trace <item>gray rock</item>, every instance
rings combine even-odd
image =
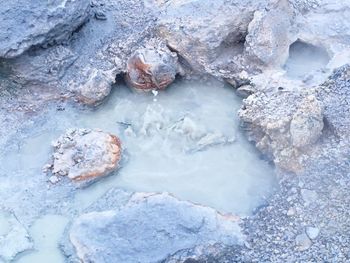
[[[316,227],[307,227],[306,229],[306,233],[311,240],[312,238],[312,240],[317,238],[320,232],[320,229]]]
[[[75,95],[77,101],[85,105],[94,106],[101,104],[106,97],[110,94],[113,84],[115,80],[115,75],[113,70],[108,72],[103,72],[103,71],[88,67],[83,74],[86,76],[86,80],[82,83],[78,81],[72,80],[70,83],[70,89]]]
[[[6,263],[14,259],[16,255],[27,250],[33,249],[33,243],[27,231],[23,225],[19,222],[14,214],[8,211],[0,210],[0,263],[3,259]]]
[[[290,130],[292,142],[294,146],[299,147],[303,147],[315,143],[321,135],[324,125],[323,121],[322,106],[313,94],[305,98],[301,103],[298,108],[293,117],[290,124]]]
[[[321,85],[317,92],[317,97],[321,102],[324,108],[324,115],[328,123],[330,128],[335,134],[343,139],[347,140],[350,136],[350,113],[349,109],[350,101],[350,85],[349,81],[350,77],[350,63],[337,69],[333,73],[325,83]]]
[[[242,98],[246,98],[253,94],[256,90],[253,86],[249,85],[242,85],[244,86],[240,86],[236,91],[236,94],[240,97]]]
[[[181,0],[173,0],[167,2],[164,6],[164,10],[159,20],[159,35],[165,39],[170,47],[175,50],[196,70],[202,71],[208,70],[209,64],[221,56],[227,61],[242,53],[244,49],[244,39],[248,29],[248,25],[252,19],[254,11],[267,3],[263,0],[255,1],[246,0],[242,1],[232,0],[228,1],[222,0],[215,1],[201,0],[193,0],[189,1]]]
[[[246,37],[246,50],[248,55],[253,57],[268,66],[281,66],[286,61],[290,44],[293,42],[294,38],[292,31],[293,22],[295,19],[295,15],[293,9],[288,0],[280,0],[276,1],[270,1],[273,3],[268,8],[256,11],[254,14],[254,19],[249,23],[248,34]]]
[[[318,196],[317,192],[313,190],[305,189],[301,189],[301,195],[305,203],[305,205],[309,205],[313,203],[317,200]]]
[[[48,49],[30,52],[30,54],[26,53],[16,58],[7,60],[0,60],[0,70],[6,74],[6,77],[13,81],[22,85],[33,86],[37,88],[42,86],[59,88],[60,81],[70,67],[77,59],[77,55],[69,48],[64,46],[59,45]]]
[[[80,260],[84,262],[158,262],[179,251],[202,245],[212,245],[216,243],[227,245],[243,244],[243,238],[236,218],[232,216],[223,216],[211,208],[195,205],[189,202],[179,200],[168,194],[145,194],[139,193],[133,195],[127,204],[119,209],[84,214],[75,220],[70,230],[70,240],[73,245]]]
[[[6,1],[1,4],[0,9],[0,17],[2,18],[0,26],[0,57],[10,58],[19,55],[33,46],[41,45],[42,46],[54,44],[62,42],[68,38],[75,29],[85,22],[88,16],[90,5],[89,1],[81,0],[60,0],[48,1],[40,3],[32,0],[16,0],[12,1]]]
[[[303,234],[299,234],[296,238],[296,245],[298,250],[300,251],[304,251],[310,248],[312,244],[311,240],[309,238],[305,233],[301,233]]]

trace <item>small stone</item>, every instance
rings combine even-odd
[[[239,97],[244,98],[246,98],[255,92],[254,86],[253,88],[251,85],[244,85],[240,87],[236,90],[236,93]]]
[[[43,173],[47,173],[51,170],[52,166],[52,164],[48,164],[44,165],[44,167],[42,169]]]
[[[296,212],[295,208],[292,207],[288,209],[290,210],[287,211],[287,216],[293,216],[297,213]]]
[[[54,175],[50,177],[49,180],[52,184],[57,184],[55,183],[59,182],[59,178],[56,176]]]
[[[305,205],[308,205],[316,201],[318,197],[317,193],[316,192],[316,191],[305,189],[301,189],[301,194],[303,199],[305,203]]]
[[[300,251],[304,251],[310,248],[312,244],[312,243],[308,236],[304,233],[302,233],[296,237],[296,245],[298,250]]]
[[[320,231],[319,228],[313,227],[307,227],[306,229],[306,233],[310,239],[316,239],[318,236]]]
[[[95,14],[95,18],[98,20],[107,20],[107,17],[105,13],[101,11],[96,11]]]

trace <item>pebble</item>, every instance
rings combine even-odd
[[[310,239],[316,239],[319,234],[320,231],[319,228],[313,227],[307,227],[306,229],[306,233]]]
[[[290,210],[287,211],[287,216],[292,216],[296,214],[296,212],[295,208],[292,207],[288,209]]]
[[[49,180],[52,184],[56,184],[59,180],[60,179],[56,176],[51,176],[49,179]]]
[[[316,191],[305,189],[301,189],[301,194],[303,199],[305,203],[305,205],[308,205],[316,201],[318,197],[317,193],[316,192]]]
[[[309,238],[306,234],[307,233],[303,233],[296,236],[296,245],[298,250],[300,251],[304,251],[310,248],[312,244],[311,240]]]
[[[107,18],[105,14],[106,13],[104,13],[101,11],[96,11],[95,14],[95,18],[98,20],[107,20]]]

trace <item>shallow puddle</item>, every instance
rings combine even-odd
[[[51,262],[63,262],[57,243],[69,218],[77,212],[81,212],[111,188],[116,187],[132,191],[169,192],[182,199],[213,207],[222,212],[230,212],[243,216],[251,214],[253,210],[263,204],[265,200],[274,190],[276,183],[273,168],[265,161],[260,158],[256,150],[241,133],[237,113],[241,103],[234,93],[233,89],[218,82],[207,83],[179,82],[171,86],[168,90],[154,94],[135,93],[123,85],[116,87],[107,101],[95,110],[84,110],[68,105],[62,112],[53,108],[31,123],[26,123],[23,129],[17,133],[3,152],[1,172],[3,182],[0,186],[0,196],[24,223],[39,217],[29,229],[35,243],[36,251],[22,255],[17,262],[42,262],[49,258]],[[50,158],[51,150],[51,141],[55,139],[67,129],[72,127],[85,128],[98,128],[119,136],[123,144],[124,152],[121,169],[86,188],[73,190],[64,183],[52,185],[48,182],[48,176],[42,173],[41,169]],[[0,217],[0,233],[7,229]],[[46,214],[62,214],[67,216],[42,216]]]
[[[0,236],[6,235],[10,230],[11,225],[10,224],[9,219],[9,215],[6,213],[0,212]]]
[[[259,206],[270,193],[274,184],[274,177],[272,168],[264,161],[260,159],[256,151],[241,134],[237,114],[241,102],[235,95],[232,89],[216,82],[211,85],[188,83],[177,83],[167,90],[155,96],[148,94],[137,94],[124,87],[117,89],[106,104],[98,110],[85,115],[80,116],[79,127],[96,127],[117,134],[122,140],[127,160],[120,171],[113,176],[77,193],[76,202],[76,207],[86,207],[111,187],[120,187],[124,189],[135,191],[167,191],[183,199],[206,205],[211,206],[223,212],[231,212],[242,215],[250,214],[255,207]]]
[[[30,252],[25,253],[15,262],[22,263],[36,263],[41,262],[60,263],[64,262],[64,258],[60,251],[59,246],[59,242],[62,236],[64,229],[68,222],[68,219],[62,216],[56,215],[46,215],[34,222],[29,231],[30,235],[34,241],[35,246],[35,250]]]

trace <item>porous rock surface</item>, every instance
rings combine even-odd
[[[301,160],[299,160],[300,156],[320,138],[324,126],[323,119],[322,105],[315,96],[296,92],[291,92],[282,90],[268,94],[258,92],[250,96],[244,100],[242,108],[239,113],[243,126],[251,140],[255,142],[258,149],[274,160],[275,164],[279,167],[289,171],[298,172],[302,169]]]
[[[335,70],[328,80],[315,89],[311,89],[308,91],[296,91],[284,90],[282,86],[280,90],[271,89],[266,92],[256,92],[243,101],[243,106],[239,113],[244,128],[247,132],[249,139],[255,142],[258,149],[260,150],[272,159],[278,167],[294,172],[301,172],[305,167],[303,154],[311,156],[319,152],[317,141],[324,135],[322,140],[326,140],[330,133],[339,137],[344,144],[348,141],[349,115],[348,87],[349,81],[349,65],[344,66]]]
[[[70,229],[69,235],[70,241],[73,245],[80,260],[86,262],[160,262],[178,251],[193,248],[197,246],[220,244],[229,245],[241,244],[243,240],[238,223],[238,218],[233,216],[224,216],[210,208],[196,205],[186,201],[180,201],[167,193],[155,194],[135,193],[126,204],[117,209],[86,213],[75,219]]]
[[[348,140],[350,133],[349,127],[350,127],[350,83],[350,65],[347,64],[337,69],[332,75],[331,75],[327,81],[320,86],[316,93],[318,98],[324,106],[324,115],[327,123],[335,134],[339,137],[344,140]]]
[[[46,46],[61,43],[66,40],[80,25],[86,21],[89,14],[90,2],[83,0],[59,0],[38,2],[30,0],[16,0],[12,1],[3,1],[0,7],[0,15],[1,19],[0,30],[0,57],[7,58],[18,56],[33,46],[41,45]]]
[[[137,90],[142,91],[160,90],[164,89],[174,81],[178,70],[177,54],[172,52],[166,47],[164,43],[158,42],[160,43],[149,43],[146,47],[136,50],[127,61],[126,76],[126,80],[129,85]]]
[[[60,176],[66,176],[72,180],[79,181],[93,180],[104,176],[117,169],[121,158],[121,141],[114,135],[106,133],[99,130],[77,129],[68,130],[68,131],[57,140],[53,142],[54,151],[53,155],[52,174]]]

